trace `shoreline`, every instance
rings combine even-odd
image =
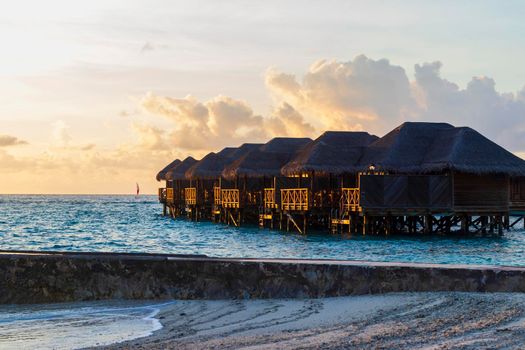
[[[237,259],[165,254],[34,252],[0,251],[0,276],[5,282],[0,287],[0,302],[6,304],[101,300],[162,300],[175,302],[161,307],[155,318],[163,326],[149,336],[101,347],[98,349],[250,349],[341,348],[360,349],[364,348],[443,349],[455,348],[464,349],[518,348],[525,340],[525,267],[473,265],[452,265],[325,260],[277,259]]]
[[[398,293],[375,295],[312,299],[234,300],[200,301],[178,301],[173,305],[162,308],[158,315],[163,327],[149,336],[93,349],[117,350],[133,348],[138,349],[312,349],[320,348],[331,349],[393,348],[414,349],[428,348],[437,349],[470,349],[519,348],[525,341],[525,295],[520,293],[445,293]]]

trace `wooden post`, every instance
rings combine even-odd
[[[486,216],[482,216],[481,219],[481,231],[482,235],[486,235],[487,231],[487,229],[488,217]]]
[[[433,216],[429,214],[426,214],[424,218],[424,222],[425,226],[424,227],[424,232],[425,234],[429,234],[433,233]]]
[[[491,215],[488,217],[489,221],[489,233],[492,234],[494,233],[495,224],[495,220],[494,216]]]
[[[362,234],[363,236],[367,234],[368,224],[368,217],[367,215],[363,215],[363,221],[362,230]]]
[[[461,232],[465,234],[469,233],[469,229],[468,216],[466,215],[462,215],[461,218]]]
[[[303,215],[303,234],[306,234],[307,232],[307,217],[305,212]]]

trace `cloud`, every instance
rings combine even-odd
[[[325,128],[340,129],[362,129],[365,125],[369,125],[378,120],[386,118],[397,121],[409,117],[411,111],[416,104],[412,94],[410,82],[403,68],[393,65],[387,59],[373,60],[362,55],[356,57],[353,61],[343,62],[322,60],[312,64],[299,84],[295,76],[279,72],[274,68],[268,70],[266,74],[266,85],[274,94],[301,110],[305,110],[310,114],[318,115]]]
[[[60,120],[58,120],[52,124],[52,135],[53,141],[57,146],[62,147],[67,147],[72,139],[71,135],[69,133],[69,127],[64,121]]]
[[[80,150],[84,151],[88,151],[93,150],[96,146],[95,144],[91,143],[80,147]]]
[[[149,92],[142,100],[141,105],[148,113],[164,117],[172,122],[172,126],[167,132],[168,136],[167,141],[172,147],[192,151],[209,151],[228,146],[234,146],[246,142],[262,142],[274,136],[299,135],[303,132],[312,133],[314,128],[304,121],[302,116],[289,105],[285,104],[278,108],[271,117],[267,118],[255,114],[252,109],[246,102],[229,97],[220,95],[205,102],[201,102],[191,96],[183,98],[174,98],[155,95]]]
[[[2,149],[0,149],[0,173],[10,173],[18,171],[22,168],[24,168],[28,165],[30,165],[28,163],[22,160],[16,158]]]
[[[160,150],[169,148],[170,146],[165,139],[165,132],[161,129],[156,127],[140,124],[134,123],[132,127],[136,135],[137,135],[139,147],[143,149],[152,150]]]
[[[149,41],[148,41],[144,43],[144,44],[141,48],[140,53],[142,54],[159,49],[167,49],[168,47],[168,45],[162,44],[155,44]]]
[[[265,126],[268,132],[273,135],[296,137],[313,137],[316,133],[316,129],[309,123],[305,121],[303,116],[289,104],[284,102],[274,110],[270,118],[266,121]]]
[[[155,46],[150,42],[145,42],[140,51],[142,53],[146,53],[146,52],[155,50]]]
[[[0,135],[0,147],[7,147],[11,146],[22,145],[27,144],[27,142],[16,137],[8,135]]]
[[[496,90],[496,82],[490,77],[473,77],[463,90],[456,84],[440,77],[440,70],[442,65],[439,61],[415,66],[415,81],[413,85],[419,97],[419,109],[418,117],[423,120],[441,120],[460,125],[470,126],[513,150],[525,151],[525,144],[523,137],[525,130],[525,88],[517,93],[501,93]]]
[[[473,77],[464,89],[440,76],[442,64],[438,62],[415,64],[415,79],[411,81],[402,67],[394,65],[385,59],[375,60],[361,55],[348,62],[329,61],[324,60],[314,63],[299,81],[294,75],[280,72],[274,68],[269,69],[265,76],[266,85],[273,94],[276,101],[286,102],[303,115],[305,120],[320,129],[362,129],[379,134],[383,134],[404,121],[443,121],[458,125],[470,126],[497,142],[514,151],[525,151],[523,136],[525,132],[525,88],[515,93],[502,93],[497,91],[495,81],[488,77]]]

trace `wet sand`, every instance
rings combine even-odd
[[[317,299],[289,300],[192,301],[180,301],[162,308],[157,316],[164,327],[150,336],[104,347],[102,349],[312,349],[369,349],[522,349],[525,343],[525,294],[494,293],[400,293],[393,294]]]

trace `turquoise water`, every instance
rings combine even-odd
[[[134,301],[92,301],[86,302],[26,305],[0,305],[0,349],[7,350],[37,349],[42,350],[77,349],[89,347],[106,345],[146,336],[163,327],[157,318],[155,318],[161,307],[173,303],[157,303]]]
[[[414,262],[480,264],[525,266],[525,230],[517,229],[507,233],[501,238],[407,237],[359,237],[349,238],[326,234],[311,234],[304,236],[298,234],[258,229],[254,227],[236,228],[204,222],[198,223],[161,217],[161,207],[155,196],[142,196],[138,199],[130,196],[0,196],[0,249],[30,250],[137,252],[194,254],[222,257],[247,257],[329,259]]]

